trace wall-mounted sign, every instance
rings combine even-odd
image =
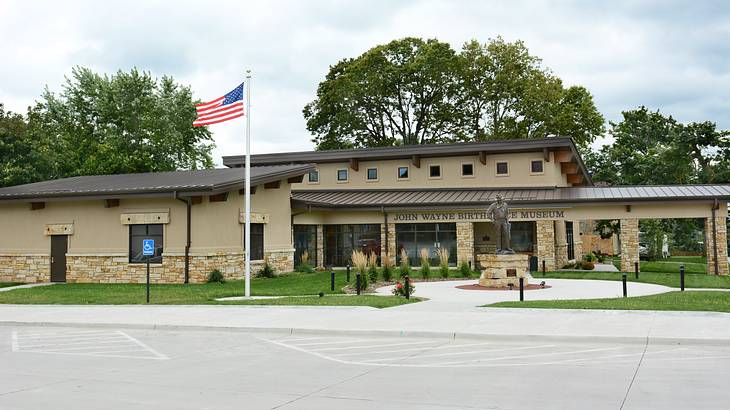
[[[489,221],[486,210],[478,210],[476,211],[439,211],[409,212],[395,213],[392,217],[392,221],[397,223],[418,222],[470,222]],[[566,211],[561,209],[514,209],[510,211],[510,220],[545,220],[566,219]]]

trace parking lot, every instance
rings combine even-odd
[[[13,327],[0,327],[0,409],[34,409],[52,406],[59,409],[134,409],[138,408],[213,409],[302,409],[507,408],[644,409],[727,408],[730,397],[726,384],[730,374],[730,346],[648,345],[633,343],[573,343],[529,339],[516,341],[432,339],[428,338],[307,335],[285,336],[272,334],[213,331],[158,331],[115,328]]]

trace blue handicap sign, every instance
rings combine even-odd
[[[154,240],[152,239],[143,239],[143,255],[146,256],[153,256],[155,251]]]

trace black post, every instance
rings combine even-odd
[[[407,274],[404,278],[405,295],[406,299],[409,299],[410,297],[410,280]]]
[[[685,267],[683,263],[681,266],[680,264],[680,287],[681,291],[684,291],[685,289]]]
[[[639,277],[639,262],[634,262],[635,279],[636,278],[638,281]]]
[[[350,280],[350,271],[351,267],[350,264],[347,264],[346,269],[346,280],[349,284]]]
[[[361,281],[360,272],[357,272],[356,275],[356,283],[357,295],[360,295],[361,293]]]
[[[542,270],[543,276],[545,276],[546,270],[546,262],[544,259],[542,262]]]
[[[520,297],[520,301],[524,301],[524,277],[519,277],[519,282],[520,294],[519,292]]]
[[[331,291],[334,291],[335,289],[335,272],[333,268],[331,271]]]
[[[624,273],[622,273],[622,281],[623,293],[623,297],[627,297],[627,275],[624,271]]]
[[[150,256],[147,256],[146,265],[146,303],[149,304],[150,302]]]

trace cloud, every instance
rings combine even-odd
[[[167,74],[192,87],[195,96],[203,100],[215,98],[234,87],[243,78],[245,68],[253,68],[252,129],[254,152],[292,151],[313,148],[300,110],[314,98],[318,82],[323,79],[330,65],[343,58],[358,56],[372,46],[405,36],[435,37],[456,47],[473,38],[482,41],[501,35],[509,41],[520,39],[565,83],[585,85],[592,93],[599,109],[609,120],[619,119],[621,111],[644,105],[671,114],[682,121],[716,121],[721,128],[730,129],[730,104],[726,96],[730,81],[730,6],[721,1],[699,2],[606,2],[526,1],[500,2],[444,1],[279,1],[264,2],[134,1],[0,2],[0,36],[11,40],[0,43],[0,99],[10,110],[21,111],[39,97],[45,85],[57,91],[74,65],[84,65],[106,74],[135,67],[160,75]],[[242,152],[243,124],[239,121],[212,126],[216,142],[215,160],[220,164],[220,156]]]

